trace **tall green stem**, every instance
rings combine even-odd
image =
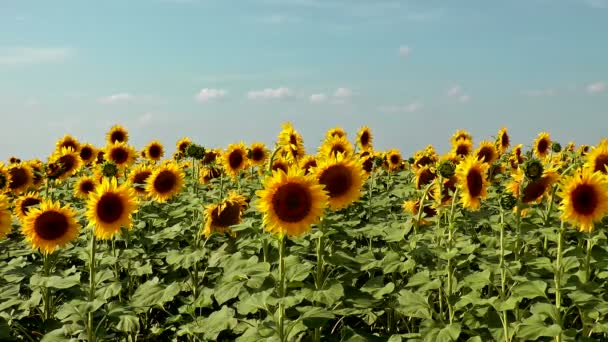
[[[95,298],[96,278],[95,256],[96,252],[96,237],[93,232],[90,244],[90,249],[89,272],[90,277],[89,290],[89,302],[93,302]],[[95,342],[95,337],[93,323],[93,312],[88,312],[88,322],[87,326],[88,334],[88,342]]]
[[[285,265],[284,261],[285,255],[285,235],[281,235],[279,239],[279,289],[278,293],[280,298],[279,307],[278,327],[279,339],[281,342],[285,342],[286,340],[284,325],[284,321],[285,309],[284,305],[285,291]]]
[[[585,270],[585,283],[587,283],[591,278],[591,270],[590,266],[591,262],[591,252],[593,245],[592,237],[591,232],[588,232],[588,233],[586,241],[586,247],[585,266],[584,264]]]
[[[449,316],[449,321],[452,325],[454,317],[454,313],[452,305],[450,298],[453,290],[452,269],[451,257],[448,261],[446,270],[447,276],[448,287],[447,294],[447,301]],[[448,235],[447,252],[449,253],[453,246],[453,236],[454,224],[455,206],[456,200],[458,193],[458,189],[456,189],[453,195],[449,218],[448,227]],[[427,191],[430,187],[430,184],[427,188]]]
[[[555,302],[557,317],[557,323],[561,328],[562,326],[561,302],[562,296],[561,289],[562,269],[562,256],[563,246],[564,224],[562,220],[558,234],[558,242],[556,256],[556,262],[554,278],[555,282]],[[561,330],[555,338],[556,342],[561,342]]]
[[[322,217],[318,227],[318,229],[320,234],[318,238],[317,245],[317,267],[315,281],[315,286],[317,290],[321,290],[323,286],[324,280],[324,261],[323,257],[324,251],[324,232],[323,230],[324,226]],[[319,342],[321,337],[321,327],[315,328],[314,341]]]
[[[504,236],[505,227],[504,216],[504,211],[501,206],[500,213],[500,236],[499,240],[500,248],[500,258],[499,265],[501,276],[501,299],[504,303],[507,299],[506,286],[506,268],[505,259]],[[502,319],[504,339],[505,342],[509,342],[509,327],[507,311],[506,309],[502,309]]]
[[[52,295],[51,290],[48,286],[44,286],[44,321],[51,319],[51,307]],[[50,274],[50,254],[43,254],[43,258],[44,276],[49,278]]]

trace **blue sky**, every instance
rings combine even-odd
[[[69,132],[81,140],[102,146],[105,131],[116,122],[129,128],[135,148],[157,138],[172,149],[176,140],[185,135],[206,146],[223,147],[235,141],[272,143],[284,121],[291,121],[302,134],[311,153],[327,129],[340,124],[353,137],[360,126],[367,124],[373,129],[377,149],[399,148],[407,155],[431,143],[441,152],[448,148],[449,136],[457,129],[468,129],[477,141],[490,138],[505,125],[516,143],[530,144],[538,132],[547,130],[558,141],[594,144],[608,133],[608,47],[608,0],[417,1],[379,0],[114,0],[95,1],[75,0],[39,1],[25,0],[0,0],[0,160],[13,156],[46,158],[58,138]]]

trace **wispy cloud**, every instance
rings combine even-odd
[[[408,46],[401,46],[398,51],[399,55],[400,56],[404,58],[408,57],[411,53],[411,48]]]
[[[446,93],[448,97],[453,99],[460,103],[467,103],[471,101],[471,96],[465,93],[464,94],[463,88],[459,85],[454,85],[448,89]]]
[[[588,85],[587,86],[586,88],[588,93],[593,94],[597,94],[606,91],[607,87],[606,83],[602,81],[597,81],[599,82],[592,83]]]
[[[293,96],[293,92],[289,88],[285,87],[281,87],[277,88],[268,88],[261,90],[255,90],[247,92],[247,98],[251,100],[261,100],[280,99],[284,99]]]
[[[73,53],[72,48],[58,47],[0,47],[0,66],[16,66],[36,64],[60,62],[67,60]]]
[[[129,93],[116,93],[118,94],[113,94],[111,95],[98,98],[97,102],[103,104],[109,104],[124,103],[133,101],[135,98],[135,96]]]
[[[204,103],[223,98],[227,95],[227,91],[223,89],[206,88],[202,88],[195,96],[195,99],[197,102]]]
[[[424,106],[422,102],[416,101],[406,105],[398,106],[394,105],[384,106],[379,107],[379,110],[388,113],[414,113],[419,111],[423,109]]]
[[[608,0],[585,0],[585,2],[589,7],[598,9],[599,8],[604,9],[608,8]]]
[[[313,103],[322,103],[326,101],[328,97],[327,96],[327,95],[323,93],[319,93],[317,94],[312,94],[309,98],[310,102]]]

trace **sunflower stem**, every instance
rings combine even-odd
[[[545,213],[545,217],[543,225],[546,227],[548,226],[550,220],[551,214],[552,208],[553,210],[554,201],[554,197],[557,187],[553,185],[549,201],[547,204],[547,208]]]
[[[317,290],[321,290],[323,286],[324,280],[324,262],[323,258],[324,250],[324,241],[323,237],[324,231],[324,221],[322,217],[318,225],[318,229],[320,234],[318,238],[317,245],[317,267],[315,281],[315,286]],[[321,337],[321,327],[315,328],[314,335],[314,341],[319,342]]]
[[[374,180],[375,172],[374,174],[375,168],[373,164],[372,163],[372,168],[370,172],[370,179],[368,187],[368,214],[367,216],[368,220],[371,220],[372,212],[372,200],[373,194]]]
[[[279,287],[278,292],[280,299],[279,306],[278,329],[279,339],[281,342],[285,342],[286,338],[284,328],[284,321],[285,309],[284,305],[285,291],[285,265],[284,261],[285,255],[285,236],[286,235],[282,234],[279,239]]]
[[[450,258],[447,265],[446,269],[447,277],[447,287],[448,285],[446,300],[448,307],[449,321],[452,325],[454,317],[454,313],[451,301],[451,298],[453,289],[452,268],[451,258]],[[453,244],[454,217],[455,213],[455,206],[458,190],[457,188],[453,195],[448,224],[448,237],[447,252],[449,253],[452,248]],[[425,190],[425,195],[428,190],[433,183],[430,183]]]
[[[501,291],[500,295],[503,302],[505,302],[507,298],[506,287],[506,283],[507,279],[506,274],[505,254],[504,241],[505,224],[504,215],[504,211],[502,207],[500,209],[500,236],[499,240],[500,248],[500,258],[499,265],[501,276]],[[507,311],[508,310],[504,309],[502,311],[502,319],[501,319],[503,327],[504,341],[509,342],[509,327]]]
[[[585,265],[585,277],[584,282],[587,283],[591,278],[591,270],[590,266],[591,262],[591,251],[593,246],[592,235],[590,230],[587,235],[586,244],[586,248]]]
[[[44,288],[44,321],[51,319],[51,305],[52,295],[51,290],[47,285]],[[44,276],[49,278],[50,274],[50,255],[45,253],[44,252],[43,257]]]
[[[414,224],[414,230],[415,234],[418,234],[418,231],[423,212],[424,212],[424,208],[425,200],[427,196],[428,192],[433,185],[434,181],[425,187],[425,188],[419,203],[417,217],[416,221]]]
[[[562,219],[560,226],[558,234],[558,242],[556,254],[556,262],[554,278],[555,282],[555,302],[557,318],[557,323],[560,327],[563,327],[561,311],[561,301],[562,295],[561,291],[562,265],[563,240],[563,236],[565,231],[564,226],[564,222]],[[561,330],[555,338],[555,342],[561,342]]]
[[[93,232],[90,244],[90,248],[89,273],[90,277],[89,290],[89,302],[93,302],[95,298],[95,294],[96,280],[95,281],[96,274],[95,265],[96,243],[96,237]],[[93,328],[93,312],[88,312],[88,322],[87,326],[88,334],[88,342],[95,342],[95,336]]]

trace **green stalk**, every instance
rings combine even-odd
[[[372,198],[374,183],[374,178],[375,172],[374,174],[375,169],[373,165],[372,164],[372,169],[370,173],[370,179],[368,185],[368,220],[371,220],[372,202]]]
[[[428,192],[433,185],[435,180],[426,186],[424,190],[421,198],[419,204],[416,222],[414,224],[414,230],[415,234],[418,234],[418,230],[424,209],[425,200],[427,196]]]
[[[561,311],[561,303],[562,295],[561,290],[562,266],[563,236],[565,231],[564,226],[564,221],[561,221],[560,228],[558,234],[558,240],[555,273],[554,277],[556,290],[555,291],[556,301],[557,323],[560,327],[564,327],[563,326]],[[556,342],[561,342],[561,329],[560,332],[555,338]]]
[[[500,246],[500,258],[499,265],[501,276],[501,299],[504,303],[506,300],[506,269],[505,260],[504,237],[505,224],[504,219],[504,211],[501,206],[500,213],[500,241],[499,239]],[[507,310],[503,308],[502,315],[503,333],[505,342],[509,342],[509,328]]]
[[[89,297],[89,302],[93,302],[95,298],[95,289],[96,285],[95,281],[96,273],[95,265],[96,243],[96,236],[92,231],[92,236],[90,244],[90,259],[89,263],[90,271]],[[94,342],[96,338],[94,333],[93,326],[93,312],[88,312],[88,322],[87,326],[88,334],[88,342]]]
[[[452,267],[451,260],[449,258],[446,271],[447,275],[448,286],[447,297],[447,303],[448,307],[449,319],[450,324],[452,324],[454,317],[454,313],[450,298],[452,294],[453,287],[452,272]],[[447,253],[451,250],[453,246],[453,238],[454,222],[455,206],[456,200],[458,193],[458,187],[454,193],[452,198],[452,202],[450,212],[448,226],[448,236]],[[430,184],[425,191],[425,192],[430,188]]]
[[[322,217],[318,225],[318,229],[321,234],[320,235],[317,242],[317,267],[315,281],[315,286],[317,290],[321,290],[323,286],[324,280],[324,262],[323,258],[324,248],[323,229],[324,227],[323,220]],[[321,337],[321,332],[322,328],[318,327],[320,328],[315,328],[314,335],[314,341],[319,342]]]
[[[279,237],[279,289],[278,293],[280,298],[279,306],[278,329],[279,339],[281,342],[285,342],[286,340],[284,325],[284,321],[285,309],[284,305],[285,291],[285,265],[284,261],[285,255],[285,236],[284,234]]]
[[[51,303],[52,297],[51,290],[47,285],[44,288],[44,321],[51,319]],[[50,275],[50,255],[46,254],[43,254],[43,258],[44,276],[48,278]]]
[[[584,264],[585,270],[585,283],[587,283],[591,278],[591,270],[590,266],[591,256],[591,252],[593,245],[592,237],[591,235],[591,231],[589,231],[587,236],[586,243],[586,249],[585,266]]]

